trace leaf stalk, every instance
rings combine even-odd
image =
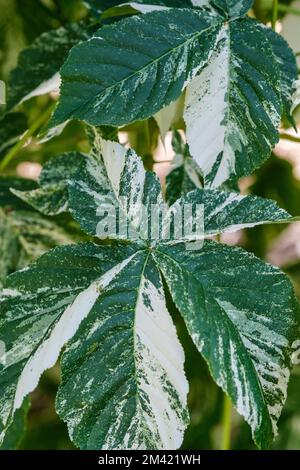
[[[230,450],[231,444],[231,424],[232,406],[231,401],[227,394],[224,394],[223,412],[222,423],[222,433],[221,450]]]
[[[20,139],[8,152],[3,158],[0,164],[0,172],[4,170],[22,147],[25,145],[29,138],[33,136],[38,129],[48,120],[53,110],[56,103],[52,103],[33,123]]]

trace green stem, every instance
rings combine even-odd
[[[279,4],[278,7],[278,11],[283,12],[291,13],[292,14],[296,15],[300,15],[300,10],[299,8],[291,7],[287,5],[281,4]]]
[[[3,171],[15,156],[21,148],[25,145],[29,138],[33,136],[38,129],[48,120],[54,108],[55,104],[56,103],[52,103],[34,122],[19,141],[13,146],[3,158],[0,164],[0,171]]]
[[[224,395],[223,414],[222,423],[223,431],[222,435],[221,450],[230,450],[231,438],[231,415],[232,407],[230,398],[225,393]]]
[[[278,16],[278,0],[273,0],[272,18],[272,29],[275,30],[276,23]]]
[[[281,133],[280,136],[281,139],[288,140],[293,142],[300,143],[300,137],[298,137],[291,135],[287,133]]]

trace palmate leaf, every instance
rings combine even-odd
[[[123,449],[172,449],[180,446],[187,421],[186,399],[188,387],[183,370],[183,351],[178,341],[174,325],[166,308],[162,283],[157,268],[150,254],[143,250],[127,260],[103,294],[99,296],[85,321],[83,321],[63,356],[62,367],[63,380],[57,399],[57,410],[61,417],[68,423],[70,435],[76,444],[82,448]],[[87,427],[91,430],[87,435]],[[82,342],[83,336],[87,340]]]
[[[142,228],[139,212],[143,203],[148,209],[155,203],[163,210],[168,209],[161,197],[157,177],[143,170],[139,156],[115,142],[105,142],[99,137],[95,143],[92,154],[82,160],[80,170],[69,181],[69,209],[89,235],[99,236],[99,228],[106,224],[102,210],[109,207],[119,208],[130,230],[120,233],[109,223],[103,238],[120,238],[111,244],[101,245],[91,243],[57,248],[44,255],[30,268],[9,276],[1,300],[0,339],[6,338],[6,363],[0,373],[0,412],[3,434],[26,395],[36,387],[41,373],[55,363],[64,344],[68,342],[62,357],[62,381],[56,403],[58,413],[67,423],[71,437],[78,446],[85,449],[172,449],[180,446],[187,423],[186,395],[187,385],[183,368],[184,356],[165,303],[162,276],[166,279],[171,294],[185,321],[194,343],[207,361],[215,381],[228,393],[237,409],[251,425],[255,440],[260,447],[268,445],[275,432],[276,422],[284,402],[289,374],[291,345],[299,331],[299,307],[289,280],[279,271],[245,252],[207,240],[201,248],[188,237],[163,239],[164,228],[154,237]],[[235,212],[241,227],[269,221],[290,221],[289,215],[271,202],[259,198],[209,190],[196,189],[170,207],[170,214],[179,211],[185,200],[204,205],[204,232],[198,239],[233,229],[236,225]]]
[[[104,124],[118,126],[150,117],[179,97],[186,87],[185,115],[187,138],[191,154],[201,168],[206,186],[213,188],[219,187],[228,180],[249,174],[263,163],[278,140],[278,127],[282,116],[291,120],[290,113],[293,90],[293,81],[298,77],[295,58],[283,39],[276,32],[268,31],[257,21],[244,17],[252,4],[251,0],[238,1],[212,0],[209,4],[205,2],[193,3],[197,8],[170,8],[149,13],[128,18],[113,26],[107,26],[96,32],[94,38],[74,48],[62,69],[61,99],[51,121],[54,126],[72,118],[78,118],[95,125]],[[107,74],[108,67],[113,73]],[[148,6],[152,2],[142,2]]]

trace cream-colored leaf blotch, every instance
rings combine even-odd
[[[181,118],[183,114],[184,104],[184,93],[178,99],[170,103],[170,105],[166,106],[153,116],[159,128],[162,141],[164,142],[167,133],[170,129],[172,125],[178,122]]]
[[[182,416],[182,412],[187,406],[188,383],[184,371],[184,352],[178,339],[175,327],[165,304],[163,289],[159,289],[143,276],[136,314],[136,344],[139,359],[137,363],[139,379],[141,390],[148,398],[150,413],[144,414],[144,419],[150,429],[157,429],[163,449],[176,449],[181,446],[186,423]]]
[[[37,349],[27,362],[19,378],[15,394],[14,407],[14,411],[18,409],[22,404],[25,397],[37,387],[40,377],[44,371],[54,366],[58,358],[62,348],[75,334],[82,320],[89,314],[100,294],[100,290],[108,286],[113,279],[130,261],[132,257],[130,257],[107,272],[101,278],[94,282],[85,290],[78,295],[74,301],[65,311],[47,338]]]
[[[221,156],[220,160],[211,185],[213,187],[218,187],[229,178],[235,167],[235,157],[234,152],[227,141],[228,124],[227,119],[227,98],[229,83],[229,59],[230,55],[229,44],[229,36],[225,27],[220,34],[219,40],[223,40],[223,47],[213,55],[207,67],[197,76],[192,81],[187,87],[184,117],[186,124],[186,128],[187,140],[191,154],[195,159],[202,171],[204,175],[208,175],[213,169],[217,159]]]
[[[44,95],[48,93],[55,92],[59,92],[59,90],[61,82],[61,78],[59,73],[57,71],[57,73],[53,75],[50,79],[43,82],[37,87],[28,94],[22,98],[20,104],[28,100],[33,97]]]

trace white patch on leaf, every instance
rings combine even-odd
[[[71,305],[67,308],[54,327],[49,336],[37,349],[27,362],[19,378],[15,394],[14,406],[13,411],[17,410],[22,404],[25,397],[37,387],[40,377],[44,371],[55,365],[63,345],[73,337],[82,321],[89,313],[99,296],[101,290],[108,286],[113,279],[130,261],[134,255],[133,255],[104,274],[101,278],[94,282],[85,290],[79,294]]]
[[[299,79],[295,81],[294,86],[295,90],[293,96],[293,102],[291,110],[292,114],[300,104],[300,79]]]
[[[164,142],[167,133],[170,129],[173,123],[174,124],[181,118],[183,110],[183,96],[182,96],[176,100],[170,103],[170,105],[166,106],[153,116],[156,121],[159,128],[161,137],[163,142]]]
[[[191,154],[197,162],[205,175],[207,175],[211,173],[218,158],[222,155],[213,182],[212,186],[217,187],[227,180],[234,171],[235,165],[235,157],[234,152],[227,140],[228,124],[228,94],[230,77],[229,72],[230,49],[228,28],[224,27],[219,36],[219,41],[223,41],[221,49],[213,55],[207,67],[197,76],[192,81],[188,86],[186,92],[186,99],[184,117],[187,128],[187,139]]]
[[[57,92],[59,91],[61,80],[60,75],[58,72],[49,79],[42,83],[23,98],[19,104],[20,104],[30,99],[30,98],[42,95],[53,92]]]
[[[139,382],[142,392],[147,396],[150,414],[144,416],[149,428],[157,427],[163,449],[178,449],[182,443],[185,426],[181,416],[182,408],[186,408],[188,385],[184,371],[184,352],[179,342],[173,322],[166,308],[164,295],[162,291],[157,289],[149,280],[143,278],[137,307],[136,320],[136,346],[139,359],[137,363]]]
[[[113,449],[134,449],[143,450],[149,448],[149,441],[158,449],[170,450],[179,448],[182,443],[184,431],[187,424],[187,402],[188,384],[184,371],[184,352],[179,342],[173,322],[166,308],[163,288],[155,286],[143,275],[141,281],[135,310],[134,335],[135,377],[137,386],[135,412],[121,442]],[[101,449],[112,449],[116,441],[116,435],[122,424],[126,407],[126,397],[118,402],[117,420],[112,423],[105,437],[105,442]]]
[[[136,10],[142,13],[149,13],[153,11],[161,10],[165,10],[169,9],[169,7],[158,5],[152,5],[150,0],[149,4],[147,5],[140,4],[135,2],[123,3],[125,4],[118,5],[121,7],[125,5],[129,5],[130,6]]]
[[[193,6],[198,7],[208,6],[210,5],[210,1],[208,0],[192,0],[192,2]]]

